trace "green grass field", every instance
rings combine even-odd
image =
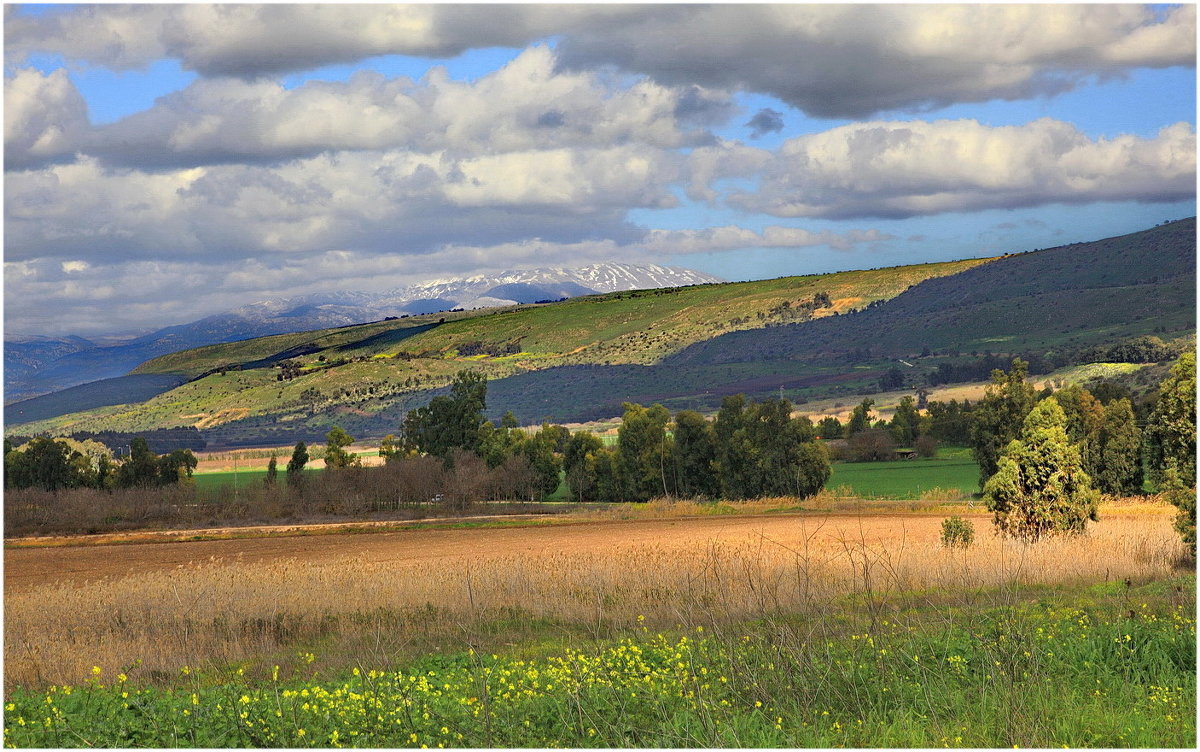
[[[253,680],[236,664],[204,676],[182,666],[174,689],[136,685],[121,669],[97,666],[87,684],[32,691],[18,688],[6,693],[4,742],[15,747],[726,747],[838,748],[1029,747],[1194,748],[1196,702],[1194,576],[1117,592],[1109,585],[1027,594],[1024,602],[949,610],[928,606],[877,621],[847,602],[840,628],[798,633],[806,625],[779,618],[663,632],[641,629],[611,638],[564,644],[553,623],[540,624],[544,634],[493,655],[471,650],[430,654],[399,667],[365,666],[326,677],[313,670],[311,652],[280,661],[291,667]],[[1194,597],[1189,609],[1175,595],[1187,589]]]
[[[242,470],[194,473],[193,480],[198,489],[206,491],[214,491],[223,488],[242,488],[262,484],[266,475],[266,468],[254,468]],[[286,463],[281,463],[278,472],[277,482],[284,482],[284,467]],[[317,473],[322,472],[322,468],[310,468],[305,468],[305,473]]]
[[[957,489],[967,495],[978,492],[979,467],[971,457],[969,449],[956,447],[940,448],[938,457],[929,459],[900,460],[888,462],[834,463],[832,476],[826,485],[827,488],[848,487],[857,495],[866,498],[917,499],[923,493],[935,488],[946,490]]]

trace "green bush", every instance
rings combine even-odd
[[[973,542],[975,533],[973,524],[969,521],[957,516],[953,516],[944,520],[942,524],[941,543],[944,547],[955,548],[969,548]]]

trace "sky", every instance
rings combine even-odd
[[[1196,214],[1196,9],[1194,5],[810,5],[5,5],[4,321],[6,333],[91,336],[160,328],[257,301],[325,291],[380,291],[424,280],[547,266],[575,267],[608,261],[677,265],[737,281],[995,255],[1113,236]]]

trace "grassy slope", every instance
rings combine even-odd
[[[71,414],[22,426],[23,431],[70,432],[120,426],[122,430],[146,430],[156,426],[197,425],[203,429],[233,420],[260,417],[270,424],[308,418],[309,407],[301,402],[300,393],[315,389],[327,398],[316,407],[337,413],[343,422],[389,410],[387,420],[427,397],[424,390],[446,384],[456,371],[471,366],[497,378],[558,365],[651,363],[696,342],[726,331],[756,327],[783,320],[769,312],[780,304],[810,300],[816,292],[828,293],[835,307],[818,311],[817,316],[850,310],[897,295],[921,280],[973,268],[985,260],[961,261],[770,280],[619,293],[573,299],[556,304],[444,315],[446,323],[400,342],[379,341],[386,331],[419,326],[443,318],[443,314],[209,346],[153,359],[137,369],[139,373],[184,373],[194,376],[219,366],[266,358],[285,349],[306,345],[323,346],[329,358],[364,357],[368,360],[312,372],[292,381],[276,382],[277,371],[269,368],[210,375],[139,404]],[[456,348],[471,342],[500,345],[518,340],[522,352],[517,355],[458,357]],[[399,351],[437,354],[410,360],[391,358]],[[296,358],[310,366],[320,366],[317,353]]]
[[[213,369],[268,357],[287,349],[309,345],[321,348],[335,348],[388,331],[423,326],[440,318],[465,315],[446,313],[436,317],[424,316],[352,326],[269,336],[184,350],[155,358],[142,364],[131,372],[135,374],[152,373],[178,373],[194,377]]]
[[[1163,329],[1167,336],[1195,331],[1196,269],[1195,220],[1190,219],[1125,236],[1013,256],[948,277],[932,279],[881,306],[850,316],[821,321],[805,328],[771,329],[752,335],[737,332],[699,344],[672,360],[673,364],[738,362],[750,359],[797,359],[867,347],[880,354],[902,357],[920,352],[923,347],[1002,351],[1082,345]]]
[[[407,341],[403,349],[448,352],[465,342],[477,341],[497,345],[518,340],[527,365],[537,367],[539,358],[556,357],[556,365],[583,363],[649,363],[720,332],[755,329],[773,321],[768,312],[782,302],[796,303],[811,299],[816,292],[827,293],[835,307],[816,311],[818,317],[860,308],[874,301],[892,298],[912,285],[929,278],[954,274],[981,264],[983,260],[962,261],[747,282],[616,293],[572,299],[558,304],[454,321]]]
[[[800,325],[730,333],[693,345],[651,367],[627,366],[598,370],[565,368],[522,375],[491,384],[489,393],[520,417],[587,421],[620,409],[618,395],[641,402],[659,401],[672,408],[714,409],[722,395],[739,391],[761,398],[783,387],[790,398],[810,400],[833,394],[869,394],[882,371],[903,359],[917,366],[906,373],[913,384],[936,365],[938,358],[920,359],[924,349],[953,353],[990,352],[1005,354],[1061,352],[1153,333],[1168,339],[1195,337],[1195,220],[1185,220],[1127,236],[1008,257],[951,276],[930,279],[884,303],[847,316],[828,317]]]
[[[259,359],[297,345],[308,344],[337,349],[337,357],[393,355],[398,351],[455,354],[458,347],[471,341],[497,346],[518,340],[522,351],[519,357],[469,358],[471,362],[517,363],[525,367],[538,367],[540,359],[554,357],[557,364],[610,362],[647,363],[725,331],[759,328],[769,321],[756,318],[780,303],[808,300],[817,292],[825,292],[834,300],[834,309],[817,311],[817,317],[864,307],[873,301],[891,298],[924,279],[961,272],[986,261],[979,259],[757,281],[614,293],[570,299],[562,303],[414,317],[409,319],[255,339],[188,350],[147,361],[135,373],[180,372],[195,376],[217,366]],[[355,343],[392,329],[416,326],[444,317],[447,323],[399,343],[367,344],[358,348]],[[752,319],[743,323],[730,323],[743,317]]]
[[[127,403],[134,399],[143,400],[180,385],[185,379],[177,374],[163,373],[146,373],[99,380],[52,393],[5,405],[4,412],[6,423],[21,423],[55,417],[69,411]]]

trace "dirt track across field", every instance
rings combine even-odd
[[[616,546],[644,545],[689,548],[712,541],[739,542],[765,538],[794,546],[804,534],[819,531],[821,538],[876,539],[895,536],[900,527],[914,535],[936,538],[939,515],[780,514],[771,516],[711,517],[670,520],[592,522],[546,526],[439,530],[419,529],[377,533],[109,545],[7,549],[4,556],[5,593],[19,592],[55,582],[83,582],[175,568],[216,559],[249,563],[288,559],[329,562],[361,555],[378,562],[417,563],[512,555],[536,556],[557,553],[605,552]]]

